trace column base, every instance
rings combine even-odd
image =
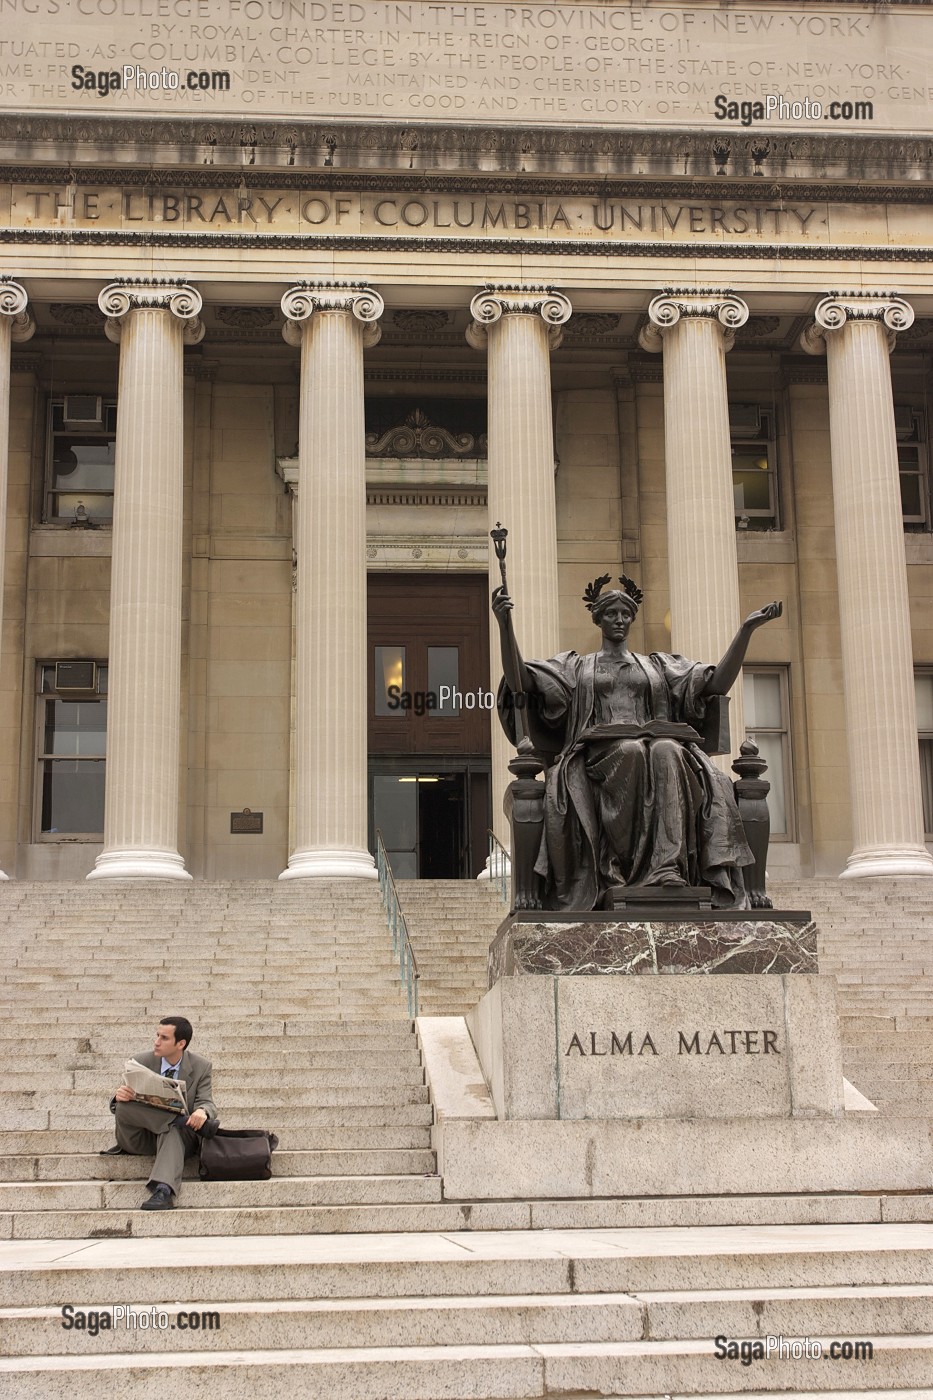
[[[916,846],[884,847],[854,852],[849,858],[846,866],[839,879],[899,878],[933,877],[933,856],[922,847]]]
[[[495,855],[488,855],[484,866],[475,879],[479,881],[502,878],[503,874],[507,878],[511,878],[511,862],[509,856],[497,851]]]
[[[368,851],[332,849],[294,852],[289,858],[288,867],[280,874],[279,879],[326,878],[333,879],[353,878],[378,879],[378,874],[373,857]]]
[[[192,876],[185,870],[182,857],[178,854],[161,851],[130,849],[103,852],[97,857],[94,869],[86,875],[86,880],[105,879],[138,880],[191,880]]]

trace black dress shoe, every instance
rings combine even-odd
[[[110,1147],[100,1150],[99,1155],[128,1155],[125,1150],[119,1144],[115,1144]]]
[[[176,1208],[174,1194],[169,1185],[157,1182],[150,1197],[142,1203],[140,1208],[146,1210],[168,1210]]]

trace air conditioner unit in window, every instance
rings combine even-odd
[[[914,411],[909,405],[895,405],[894,412],[896,436],[902,439],[912,437],[916,425]]]
[[[728,407],[730,432],[734,438],[745,439],[759,438],[762,434],[761,411],[759,405],[755,404],[730,403]]]
[[[55,689],[61,693],[79,693],[97,692],[97,665],[95,661],[77,660],[56,662],[55,671]]]
[[[69,395],[64,398],[63,418],[65,422],[69,424],[100,425],[102,421],[102,397],[91,395]]]

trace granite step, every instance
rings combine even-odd
[[[424,1149],[366,1149],[358,1150],[333,1148],[328,1150],[306,1151],[275,1151],[272,1160],[273,1176],[393,1176],[405,1174],[434,1175],[435,1157],[432,1151]],[[0,1182],[59,1181],[146,1181],[150,1173],[151,1159],[131,1156],[102,1157],[99,1150],[88,1153],[59,1154],[47,1152],[34,1156],[23,1154],[0,1155]],[[185,1179],[197,1179],[197,1162],[189,1158],[185,1168]]]
[[[306,1018],[270,1019],[250,1024],[241,1035],[231,1034],[227,1021],[207,1025],[201,1020],[195,1028],[196,1043],[201,1051],[213,1055],[250,1055],[254,1052],[295,1054],[322,1051],[372,1054],[373,1058],[410,1052],[413,1043],[411,1019],[341,1021],[324,1018],[308,1022]],[[147,1039],[137,1021],[125,1022],[109,1022],[106,1030],[83,1023],[80,1030],[68,1034],[58,1026],[30,1023],[29,1035],[19,1038],[0,1029],[0,1054],[15,1053],[21,1045],[23,1057],[36,1052],[53,1053],[73,1049],[85,1054],[127,1054],[127,1044],[142,1048],[131,1037]],[[58,1037],[61,1046],[49,1045],[49,1037]],[[152,1024],[147,1024],[145,1030],[152,1031]]]
[[[394,1240],[377,1233],[314,1239],[296,1235],[284,1245],[258,1237],[211,1241],[188,1237],[149,1246],[141,1239],[128,1250],[119,1239],[90,1241],[75,1250],[73,1240],[23,1241],[4,1250],[0,1262],[0,1307],[60,1306],[69,1297],[91,1308],[125,1298],[141,1303],[164,1303],[168,1270],[174,1302],[302,1300],[316,1298],[660,1292],[917,1285],[928,1288],[933,1272],[933,1224],[901,1224],[490,1231],[409,1235]],[[180,1215],[176,1212],[134,1212],[139,1220]]]
[[[667,1342],[557,1343],[361,1348],[273,1351],[203,1351],[105,1356],[39,1357],[0,1362],[0,1379],[15,1376],[17,1400],[46,1400],[66,1385],[69,1397],[99,1396],[105,1389],[118,1390],[123,1400],[149,1400],[168,1384],[191,1397],[249,1395],[254,1400],[276,1400],[285,1387],[307,1396],[338,1396],[345,1400],[437,1400],[483,1400],[490,1396],[523,1400],[563,1393],[633,1396],[713,1388],[727,1380],[710,1341]],[[872,1338],[871,1384],[890,1387],[925,1386],[933,1369],[933,1337],[903,1338]],[[762,1362],[753,1368],[755,1385],[766,1383],[771,1394],[817,1384],[829,1390],[852,1383],[852,1364],[826,1359],[817,1368],[811,1360]]]
[[[812,1196],[665,1198],[480,1202],[423,1201],[414,1203],[303,1205],[203,1206],[193,1202],[186,1184],[175,1211],[151,1214],[138,1208],[147,1193],[136,1183],[132,1207],[76,1210],[38,1210],[0,1213],[0,1237],[17,1241],[53,1239],[144,1238],[155,1235],[183,1239],[223,1236],[395,1233],[424,1235],[438,1232],[655,1229],[746,1226],[845,1226],[905,1223],[928,1225],[933,1221],[933,1197],[900,1195]]]
[[[376,1064],[338,1068],[326,1068],[309,1064],[306,1068],[276,1069],[274,1073],[250,1068],[238,1069],[231,1065],[213,1073],[213,1088],[218,1099],[234,1103],[236,1092],[251,1091],[281,1098],[284,1090],[355,1088],[377,1085],[389,1088],[424,1085],[424,1073],[416,1063],[405,1063],[387,1067]],[[47,1099],[74,1090],[76,1095],[110,1096],[119,1080],[116,1066],[109,1072],[81,1068],[33,1071],[7,1069],[3,1071],[4,1093],[20,1092],[31,1089],[42,1090]]]
[[[378,1232],[383,1235],[421,1235],[440,1231],[453,1233],[473,1228],[494,1231],[530,1230],[529,1210],[520,1203],[484,1203],[473,1206],[446,1202],[294,1205],[276,1206],[194,1207],[185,1203],[183,1194],[176,1210],[149,1213],[138,1208],[147,1193],[137,1188],[132,1208],[76,1211],[24,1211],[0,1213],[0,1239],[19,1242],[68,1239],[72,1241],[170,1239],[179,1241],[221,1239],[230,1241],[272,1237],[357,1236]]]
[[[376,1046],[341,1049],[336,1041],[315,1041],[312,1048],[293,1049],[300,1037],[259,1039],[250,1042],[264,1048],[244,1052],[218,1049],[202,1043],[199,1036],[199,1048],[210,1058],[217,1058],[216,1080],[223,1074],[254,1073],[271,1077],[271,1073],[301,1071],[306,1067],[323,1071],[338,1069],[342,1066],[355,1070],[378,1065],[388,1072],[392,1066],[403,1069],[420,1067],[420,1058],[415,1043],[387,1041]],[[47,1071],[53,1073],[98,1069],[103,1058],[117,1066],[126,1058],[125,1046],[98,1054],[72,1047],[55,1053],[39,1053],[34,1050],[28,1051],[28,1063],[37,1072]],[[0,1051],[0,1063],[22,1066],[24,1057],[11,1047]],[[22,1069],[4,1072],[28,1073]]]
[[[738,1338],[762,1337],[923,1335],[933,1332],[933,1289],[910,1285],[885,1287],[750,1290],[620,1294],[614,1293],[427,1298],[298,1300],[293,1302],[215,1303],[192,1309],[166,1304],[174,1351],[270,1350],[471,1345],[481,1340],[501,1345],[570,1342],[706,1339],[722,1334]],[[91,1336],[86,1329],[63,1329],[61,1308],[0,1308],[0,1355],[119,1355],[131,1340],[133,1354],[151,1354],[164,1349],[165,1337],[161,1329],[126,1329],[119,1313],[116,1326]],[[197,1312],[197,1326],[177,1325],[179,1313]]]
[[[194,1176],[179,1194],[178,1210],[246,1209],[322,1205],[422,1204],[441,1200],[441,1181],[432,1171],[430,1175],[403,1175],[275,1176],[265,1181],[207,1182]],[[143,1197],[136,1181],[41,1181],[0,1182],[0,1213],[19,1212],[25,1214],[43,1211],[63,1215],[97,1211],[136,1209]]]
[[[429,1091],[423,1083],[406,1085],[367,1083],[344,1082],[334,1086],[307,1087],[294,1089],[279,1086],[274,1082],[266,1088],[241,1087],[231,1084],[225,1092],[223,1100],[224,1121],[231,1111],[242,1108],[266,1111],[266,1116],[280,1108],[343,1106],[368,1106],[418,1104],[428,1102]],[[83,1113],[92,1114],[100,1109],[102,1098],[105,1110],[117,1076],[106,1076],[103,1088],[95,1092],[81,1090],[59,1093],[42,1093],[41,1100],[53,1113],[79,1116]],[[3,1097],[10,1105],[27,1098],[27,1093],[11,1093]],[[36,1090],[27,1091],[35,1096]]]
[[[429,1126],[401,1125],[394,1116],[386,1123],[371,1122],[371,1115],[365,1115],[363,1123],[355,1125],[342,1119],[333,1125],[313,1125],[303,1121],[299,1126],[281,1126],[277,1121],[275,1128],[283,1151],[314,1151],[384,1149],[419,1149],[429,1147]],[[102,1121],[103,1130],[89,1127],[50,1129],[42,1131],[0,1131],[0,1154],[38,1157],[51,1154],[67,1155],[80,1154],[93,1155],[113,1142],[113,1119],[108,1113]],[[354,1115],[361,1116],[362,1110],[355,1110]]]
[[[319,1106],[307,1108],[278,1107],[271,1113],[252,1108],[224,1109],[222,1126],[230,1128],[251,1128],[267,1126],[281,1137],[281,1128],[362,1127],[383,1125],[426,1126],[433,1122],[433,1110],[428,1102],[419,1102],[400,1106],[395,1104],[350,1106],[342,1105]],[[90,1127],[110,1139],[113,1131],[113,1119],[106,1106],[95,1105],[94,1115],[80,1109],[47,1108],[31,1102],[29,1106],[11,1108],[3,1106],[0,1100],[0,1132],[17,1132]]]

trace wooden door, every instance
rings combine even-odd
[[[495,719],[489,687],[489,591],[487,575],[436,575],[427,573],[416,575],[370,574],[368,598],[369,755],[486,756],[490,753],[491,724]]]

